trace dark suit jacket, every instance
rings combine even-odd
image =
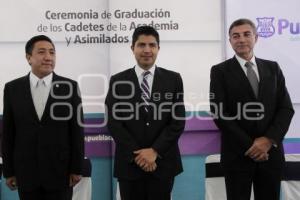
[[[38,118],[31,95],[29,75],[17,79],[7,83],[4,90],[3,130],[3,144],[2,148],[4,169],[3,167],[4,176],[9,177],[16,176],[19,190],[31,190],[37,187],[41,186],[47,189],[62,189],[68,186],[70,173],[81,174],[84,153],[83,132],[76,119],[82,120],[82,109],[78,108],[81,103],[81,99],[77,92],[78,87],[75,81],[53,74],[52,87],[53,95],[49,94],[46,106],[41,121]],[[64,117],[68,119],[60,119]]]
[[[210,94],[211,98],[211,110],[214,115],[216,124],[219,128],[221,132],[221,161],[225,169],[251,167],[250,163],[255,164],[250,158],[244,156],[244,154],[251,146],[255,138],[265,136],[273,140],[279,147],[272,147],[269,152],[269,161],[264,163],[270,167],[281,168],[284,160],[282,141],[289,127],[294,112],[288,92],[285,85],[285,80],[281,70],[276,62],[256,58],[256,61],[260,78],[258,99],[256,98],[248,80],[248,79],[237,60],[235,57],[212,67],[211,72]],[[256,120],[249,120],[249,117],[259,117],[262,119]],[[236,119],[224,119],[221,114],[226,117],[233,117]]]
[[[152,148],[156,150],[160,156],[157,160],[158,167],[153,174],[158,177],[173,177],[182,171],[182,166],[180,153],[178,145],[178,140],[184,129],[185,121],[185,109],[183,103],[183,86],[181,77],[179,74],[162,68],[156,67],[153,82],[150,105],[151,104],[149,114],[146,113],[144,107],[140,105],[143,102],[141,98],[142,93],[139,84],[134,68],[126,70],[111,77],[109,91],[106,98],[106,102],[108,118],[108,127],[116,143],[114,170],[114,176],[119,178],[132,179],[142,178],[146,173],[137,166],[134,162],[134,158],[133,151],[144,148]],[[155,118],[155,111],[157,107],[159,118]],[[128,83],[122,83],[117,81],[127,81]],[[172,116],[172,106],[174,111]],[[177,117],[182,119],[175,119]],[[124,109],[122,113],[121,109]]]

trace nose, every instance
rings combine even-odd
[[[245,39],[245,35],[244,37],[243,35],[239,37],[239,42],[244,42],[246,38]]]
[[[46,60],[52,60],[53,58],[53,54],[49,53],[51,52],[46,52],[44,58]]]
[[[149,45],[145,45],[144,50],[144,52],[151,52],[151,47]]]

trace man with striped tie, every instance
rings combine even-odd
[[[160,48],[159,43],[159,34],[155,29],[149,26],[142,26],[135,29],[132,39],[132,44],[131,48],[137,62],[135,66],[111,77],[109,90],[106,99],[106,105],[108,120],[108,128],[114,138],[116,145],[114,168],[114,175],[119,181],[121,200],[170,200],[175,176],[183,171],[180,154],[178,146],[178,140],[184,129],[185,121],[185,110],[183,102],[183,84],[180,74],[156,66],[155,61]]]

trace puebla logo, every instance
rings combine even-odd
[[[275,34],[275,28],[273,24],[274,18],[275,17],[265,17],[261,18],[256,18],[258,23],[257,28],[257,32],[258,36],[263,37],[265,38],[270,37]]]

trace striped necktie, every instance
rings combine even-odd
[[[256,97],[258,97],[258,82],[259,84],[257,76],[254,70],[253,69],[253,63],[250,62],[246,62],[245,66],[247,69],[247,77],[251,86]]]
[[[148,108],[150,99],[150,89],[149,85],[148,80],[147,80],[149,76],[151,73],[149,71],[145,71],[143,74],[143,79],[141,83],[142,96],[143,102],[144,100],[145,105],[144,107],[146,112],[148,112]]]

